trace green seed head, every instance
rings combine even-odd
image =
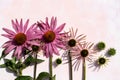
[[[58,65],[62,63],[62,61],[59,57],[58,59],[57,57],[56,62]]]
[[[37,51],[39,50],[39,46],[33,45],[32,48],[32,50],[36,52]]]
[[[108,53],[108,55],[112,56],[116,54],[116,50],[114,48],[110,48],[107,53]]]
[[[105,44],[104,42],[99,42],[97,45],[97,49],[100,50],[104,50],[106,45]]]

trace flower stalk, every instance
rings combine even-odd
[[[86,80],[86,65],[85,58],[83,58],[83,62],[82,69],[82,80]]]
[[[50,56],[49,59],[49,70],[50,76],[50,80],[52,80],[53,73],[52,70],[52,56]]]
[[[36,75],[37,65],[37,61],[36,62],[35,60],[34,67],[34,73],[33,77],[34,75],[33,80],[36,80]],[[35,52],[34,56],[36,60],[37,60],[37,54]]]
[[[18,76],[22,76],[22,70],[23,69],[19,68],[17,74]],[[18,62],[21,63],[22,63],[22,60],[20,58]]]
[[[73,75],[72,70],[72,60],[70,52],[70,49],[68,52],[69,65],[69,80],[73,80],[73,76],[71,75]]]

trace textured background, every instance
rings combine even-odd
[[[45,20],[45,16],[46,17],[52,18],[50,17],[55,16],[58,18],[58,25],[65,22],[66,24],[65,30],[67,30],[71,27],[74,27],[79,28],[79,34],[83,34],[87,35],[87,39],[85,40],[96,43],[100,41],[104,41],[107,45],[105,50],[101,53],[105,53],[108,48],[113,47],[117,50],[117,54],[113,57],[110,58],[110,61],[107,66],[102,68],[98,71],[95,71],[94,72],[92,68],[87,68],[87,80],[120,80],[120,75],[119,77],[120,71],[120,51],[119,53],[120,47],[120,34],[119,36],[120,30],[120,0],[0,0],[0,33],[4,33],[2,30],[3,27],[7,27],[11,28],[11,19],[16,19],[16,18],[20,20],[22,17],[26,22],[26,19],[30,18],[30,23],[33,23],[40,20]],[[64,65],[60,65],[57,67],[52,70],[54,70],[54,74],[56,74],[56,80],[65,80],[69,80],[68,73],[68,65],[66,64]],[[5,69],[0,69],[0,79],[3,80],[14,80],[15,76],[11,73],[7,73]],[[44,61],[43,63],[38,65],[37,75],[40,72],[44,71],[48,71],[48,61],[49,60],[44,57],[41,56],[39,57],[45,59],[45,63]],[[74,80],[81,80],[81,65],[78,71],[74,71]],[[32,72],[33,66],[31,66],[24,70],[23,73],[24,75],[28,75],[32,76],[33,72],[33,70]],[[0,47],[7,39],[1,36],[0,37]],[[2,51],[1,46],[0,48],[0,54]],[[55,59],[59,56],[55,56],[54,59]],[[0,64],[4,62],[0,61]]]

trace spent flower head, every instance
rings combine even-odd
[[[82,35],[77,35],[78,29],[74,30],[75,29],[71,28],[68,33],[69,34],[65,34],[67,35],[63,38],[64,42],[63,42],[65,47],[66,47],[65,51],[63,55],[64,58],[68,56],[68,55],[70,51],[70,55],[72,51],[73,54],[73,52],[78,49],[78,45],[83,43],[86,37],[85,35],[81,34]]]
[[[90,62],[92,62],[94,58],[94,56],[95,56],[97,51],[93,48],[93,43],[87,42],[83,42],[85,43],[81,45],[80,43],[79,48],[76,52],[73,52],[75,53],[70,55],[73,56],[73,62],[74,60],[73,66],[75,66],[75,68],[73,68],[78,70],[80,63],[80,62],[84,60],[84,59]]]
[[[102,67],[106,66],[108,63],[109,59],[104,56],[100,56],[96,61],[96,68],[100,69]]]

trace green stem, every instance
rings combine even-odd
[[[22,76],[22,69],[20,67],[18,70],[18,76]],[[22,63],[22,60],[20,58],[19,62]]]
[[[50,56],[49,59],[49,70],[50,76],[50,80],[52,80],[53,73],[52,72],[52,56]]]
[[[73,80],[73,76],[71,75],[73,75],[72,70],[72,60],[70,52],[70,49],[68,53],[69,65],[69,80]]]
[[[19,69],[19,76],[22,76],[22,69]]]
[[[86,67],[85,58],[83,58],[83,64],[82,68],[83,66],[82,71],[82,80],[86,80]]]
[[[35,61],[34,66],[34,75],[33,80],[36,80],[36,75],[37,65],[37,61]],[[37,55],[38,54],[34,53],[35,55],[34,54],[35,58],[36,59],[37,59]]]

